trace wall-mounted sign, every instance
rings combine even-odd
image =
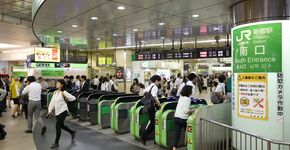
[[[41,72],[41,76],[44,77],[63,77],[64,75],[64,69],[42,69]]]
[[[53,63],[31,63],[31,66],[29,67],[34,68],[54,68],[55,66],[55,64]]]
[[[119,81],[123,81],[124,77],[124,68],[122,67],[117,67],[116,70],[116,79]]]
[[[233,72],[237,73],[248,72],[282,72],[282,23],[268,23],[266,24],[253,24],[245,26],[237,27],[232,30],[232,35],[235,35],[232,37],[233,57]]]
[[[60,62],[60,50],[56,48],[45,48],[35,47],[35,61],[42,62]]]
[[[268,120],[268,78],[267,74],[239,74],[237,79],[238,81],[237,87],[238,91],[238,103],[237,101],[238,109],[238,116],[246,118],[261,120]]]
[[[28,72],[26,71],[13,71],[12,74],[14,77],[27,77],[28,76]]]

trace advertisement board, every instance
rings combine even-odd
[[[35,61],[38,62],[60,62],[60,50],[56,48],[49,48],[35,47]]]

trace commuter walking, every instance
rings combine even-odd
[[[54,92],[50,103],[49,105],[47,117],[51,116],[52,115],[52,111],[55,110],[56,120],[56,127],[55,125],[56,131],[56,135],[55,142],[52,144],[51,149],[57,148],[59,145],[59,141],[61,134],[61,129],[62,129],[70,133],[72,137],[72,140],[74,140],[76,132],[77,131],[72,130],[65,125],[64,126],[64,121],[66,117],[68,114],[68,109],[67,102],[76,100],[76,98],[65,90],[65,82],[62,78],[61,80],[58,80],[56,84],[57,91]]]
[[[5,138],[7,133],[6,133],[4,129],[5,127],[5,125],[1,124],[0,125],[0,140],[6,139]],[[4,99],[6,95],[6,91],[4,89],[3,91],[3,86],[4,85],[0,84],[0,101],[1,103]]]
[[[143,92],[144,86],[141,82],[140,84],[139,81],[137,78],[134,78],[133,81],[133,83],[130,88],[130,91],[135,94],[143,95],[142,92],[143,94],[142,90]]]
[[[177,97],[180,97],[181,92],[183,87],[186,85],[192,86],[192,92],[190,96],[190,98],[195,98],[195,86],[193,82],[194,82],[197,77],[194,73],[190,73],[188,76],[188,81],[183,82],[180,86],[177,92]]]
[[[173,145],[173,150],[176,150],[180,138],[181,130],[182,129],[186,129],[186,122],[189,116],[189,114],[194,112],[196,111],[192,109],[192,110],[190,109],[191,101],[190,97],[192,94],[192,92],[193,86],[189,85],[185,85],[182,89],[180,94],[181,94],[180,98],[179,98],[175,113],[174,121],[175,129],[175,133]]]
[[[32,117],[33,119],[33,115],[39,124],[40,122],[40,124],[42,128],[41,135],[44,135],[46,131],[46,128],[40,115],[41,107],[41,92],[42,88],[41,86],[36,80],[34,76],[30,76],[26,79],[28,80],[28,85],[23,89],[22,94],[23,95],[28,94],[29,98],[28,109],[28,129],[24,132],[28,133],[32,133],[32,128],[33,124]]]
[[[156,110],[160,108],[160,103],[158,99],[158,87],[161,83],[161,78],[159,75],[155,75],[150,78],[151,82],[151,83],[145,90],[145,94],[147,95],[152,95],[147,97],[153,97],[154,100],[148,99],[146,100],[150,101],[150,105],[148,106],[145,105],[146,108],[148,113],[149,121],[142,135],[141,139],[143,144],[146,145],[146,141],[148,137],[151,133],[153,130],[154,132],[155,124],[155,116]],[[146,97],[145,95],[144,97]],[[147,91],[147,94],[146,93]]]
[[[20,95],[21,85],[19,82],[19,81],[18,77],[15,77],[12,82],[10,86],[10,96],[11,94],[10,98],[13,100],[14,104],[14,109],[12,113],[12,116],[10,117],[17,118],[18,115],[20,115],[20,98],[19,100]],[[19,114],[17,114],[18,112]]]
[[[97,90],[98,88],[98,84],[99,86],[100,81],[98,77],[98,76],[97,74],[93,80],[93,89]]]
[[[79,90],[81,86],[80,80],[80,76],[78,75],[77,74],[76,79],[74,82],[74,90]]]
[[[116,84],[115,83],[116,77],[114,76],[110,76],[110,78],[108,90],[114,92],[118,92],[118,88]]]
[[[178,90],[184,79],[183,78],[179,72],[177,75],[177,77],[174,82],[173,88],[171,94],[172,92],[172,96],[176,96]]]
[[[24,112],[25,116],[25,119],[28,119],[28,103],[29,101],[28,94],[24,94],[26,95],[21,95],[20,97],[20,101],[22,106],[21,111],[21,116]],[[20,93],[22,93],[23,89],[26,87],[27,81],[24,81],[24,78],[20,78],[19,81],[21,85]]]
[[[7,92],[4,88],[4,86],[3,81],[2,83],[0,79],[0,95],[1,93],[0,98],[0,117],[2,117],[2,113],[4,110],[4,104],[3,103],[5,102],[5,98],[7,94]]]
[[[88,79],[87,81],[87,77],[84,75],[82,75],[80,79],[81,81],[81,87],[79,93],[79,94],[83,92],[88,92],[90,87],[90,83]]]
[[[109,82],[107,77],[105,77],[102,79],[101,90],[102,91],[107,91],[108,93],[109,89]]]

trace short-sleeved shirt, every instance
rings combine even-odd
[[[221,92],[223,96],[224,94],[225,96],[225,84],[223,83],[219,83],[216,88],[215,91],[216,92]]]
[[[155,98],[159,97],[158,96],[158,87],[154,84],[156,83],[151,83],[145,90],[145,92],[149,92],[152,86],[154,86],[151,91],[151,95]]]
[[[195,86],[192,81],[187,81],[186,84],[187,85],[194,87],[192,89],[192,93],[190,97],[191,98],[195,98]],[[179,88],[176,95],[179,96],[180,96],[180,94],[182,90],[182,89],[185,85],[185,83],[182,83]]]

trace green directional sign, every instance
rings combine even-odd
[[[14,77],[26,77],[28,75],[27,71],[13,71],[13,73],[12,73]]]
[[[64,75],[64,69],[42,69],[41,72],[41,76],[44,77],[61,77],[59,76],[63,77]]]
[[[238,27],[232,29],[232,44],[233,66],[233,72],[237,73],[244,72],[242,73],[251,72],[282,72],[282,23],[266,23],[268,24],[259,23]]]

